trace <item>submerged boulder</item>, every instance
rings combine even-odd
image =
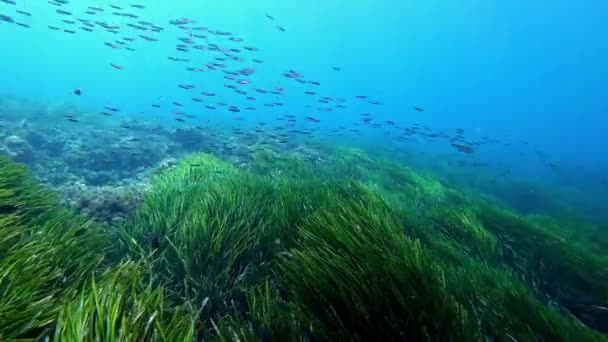
[[[142,201],[144,194],[149,190],[149,184],[142,182],[125,182],[122,184],[98,186],[91,186],[81,182],[74,182],[73,184],[65,185],[59,189],[64,198],[64,202],[82,214],[92,218],[99,222],[110,224],[114,224],[120,222],[132,214]]]
[[[34,155],[33,150],[30,144],[24,139],[18,136],[14,135],[10,135],[5,138],[3,142],[2,146],[0,146],[0,151],[1,151],[14,159],[15,161],[27,164],[33,163],[34,159]]]

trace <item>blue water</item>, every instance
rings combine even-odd
[[[173,100],[185,104],[181,110],[200,116],[190,123],[202,126],[214,124],[235,125],[234,116],[244,117],[244,125],[267,122],[284,113],[320,118],[319,124],[300,120],[297,127],[331,129],[342,126],[359,129],[353,140],[374,149],[421,151],[434,162],[462,157],[493,165],[491,171],[507,168],[519,178],[575,191],[600,205],[608,189],[608,145],[606,135],[608,106],[605,90],[608,79],[608,23],[608,3],[588,0],[522,1],[357,1],[343,0],[321,1],[182,1],[178,2],[138,1],[147,8],[122,10],[140,15],[137,20],[114,16],[105,1],[74,1],[61,7],[75,13],[70,17],[61,16],[46,1],[16,1],[18,5],[0,4],[0,13],[32,26],[28,29],[0,21],[0,45],[2,50],[0,93],[51,103],[69,103],[95,113],[105,106],[121,107],[121,116],[179,126],[171,114]],[[255,46],[259,52],[243,51],[242,56],[262,59],[264,64],[226,62],[231,70],[254,66],[257,72],[247,79],[252,83],[242,88],[286,88],[284,96],[253,96],[284,102],[285,107],[266,109],[258,98],[255,112],[232,113],[225,110],[208,111],[200,104],[192,102],[193,92],[177,88],[177,84],[197,84],[196,92],[218,92],[217,100],[243,108],[251,104],[224,86],[223,73],[209,71],[202,65],[213,59],[208,51],[175,52],[176,37],[185,37],[187,32],[169,24],[170,20],[184,17],[199,21],[196,25],[229,32],[246,40],[242,43],[211,35],[208,41],[228,47]],[[401,144],[383,133],[394,129],[383,123],[389,119],[401,128],[416,123],[451,134],[459,127],[470,141],[486,136],[500,142],[476,147],[472,157],[454,150],[444,138],[433,142],[416,136]],[[80,27],[61,23],[62,19],[86,18],[86,6],[100,6],[106,10],[93,18],[122,26],[119,35],[96,28],[93,33],[80,31],[73,35],[47,29],[48,25]],[[107,48],[102,42],[145,34],[123,24],[141,19],[163,27],[158,43],[138,39],[129,45],[137,51]],[[318,95],[346,98],[346,109],[329,112],[316,112]],[[319,87],[299,84],[280,75],[291,68],[321,83]],[[379,130],[361,125],[360,113],[373,112],[374,121],[384,124]],[[383,104],[375,105],[355,99],[355,95],[367,95]],[[167,56],[190,58],[192,63],[169,62]],[[201,73],[188,72],[186,65],[206,69]],[[32,12],[31,18],[18,15],[17,9]],[[111,62],[125,67],[119,71],[108,66]],[[306,89],[320,93],[315,97],[303,94]],[[488,170],[472,170],[471,179]],[[72,93],[76,87],[84,91],[80,97]],[[412,110],[413,105],[425,108],[424,113]],[[152,103],[162,104],[162,109],[151,108]],[[275,26],[282,25],[287,31],[279,31]]]

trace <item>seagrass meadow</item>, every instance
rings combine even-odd
[[[260,153],[253,167],[245,171],[208,154],[192,154],[180,160],[176,166],[157,173],[142,203],[130,217],[115,226],[105,226],[63,207],[54,193],[38,184],[23,165],[0,157],[0,340],[105,341],[305,341],[607,341],[608,319],[606,305],[608,297],[608,234],[589,223],[572,218],[519,214],[490,200],[450,188],[430,176],[389,161],[372,158],[357,150],[341,150],[331,164],[319,165],[288,156],[271,161]]]

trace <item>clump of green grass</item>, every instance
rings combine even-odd
[[[608,258],[604,255],[594,253],[593,248],[586,247],[594,245],[577,234],[571,233],[563,227],[551,226],[547,227],[524,219],[507,211],[485,207],[477,213],[486,228],[498,237],[503,255],[506,263],[519,273],[520,277],[527,278],[528,282],[536,285],[543,292],[569,309],[576,315],[581,317],[593,307],[605,305],[608,301]],[[608,330],[608,320],[605,319],[595,323]]]
[[[480,338],[469,320],[467,311],[451,296],[439,264],[428,255],[419,243],[407,238],[387,204],[377,196],[353,184],[346,192],[341,192],[333,204],[310,215],[299,231],[300,240],[297,246],[289,251],[280,264],[281,271],[290,300],[295,303],[310,323],[312,334],[327,340],[367,340],[371,339],[388,340],[439,340],[443,339],[474,340]]]
[[[452,292],[458,300],[466,305],[481,333],[490,339],[510,341],[606,341],[606,336],[590,329],[568,313],[556,306],[550,306],[539,300],[537,294],[523,283],[508,269],[494,267],[482,262],[471,260],[467,264],[452,268],[447,273],[446,278],[452,289]]]
[[[185,304],[178,305],[167,303],[164,289],[145,282],[148,276],[143,266],[131,261],[118,265],[99,275],[98,280],[93,279],[72,302],[63,305],[55,323],[54,331],[49,334],[56,341],[188,341],[195,340],[198,327],[198,313],[193,307]]]
[[[481,224],[473,211],[468,208],[449,208],[449,207],[434,211],[431,216],[435,229],[440,233],[441,241],[449,242],[455,248],[460,250],[468,256],[488,260],[494,260],[500,257],[498,249],[498,242],[495,236]]]
[[[40,217],[41,213],[54,206],[54,199],[51,193],[44,190],[34,182],[25,166],[21,164],[17,164],[11,161],[8,157],[0,156],[0,215],[5,221],[10,220],[14,223],[22,223],[29,222]]]
[[[150,258],[156,275],[171,284],[176,296],[184,296],[198,302],[208,298],[208,309],[219,314],[237,310],[246,304],[246,294],[250,284],[258,284],[268,272],[268,263],[276,247],[274,231],[279,197],[270,183],[261,181],[239,171],[209,155],[199,155],[185,160],[171,173],[158,179],[142,206],[130,222],[126,223],[123,242],[132,258]]]
[[[0,333],[3,338],[33,337],[51,325],[63,301],[71,297],[90,275],[99,269],[104,260],[110,241],[94,226],[88,220],[75,216],[69,211],[53,206],[53,196],[35,184],[25,168],[0,157],[0,195],[4,208],[0,214]]]

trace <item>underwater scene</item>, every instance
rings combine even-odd
[[[608,3],[594,0],[461,1],[379,0],[226,0],[125,2],[98,0],[0,0],[0,341],[608,341],[608,103],[605,90],[608,79]]]

